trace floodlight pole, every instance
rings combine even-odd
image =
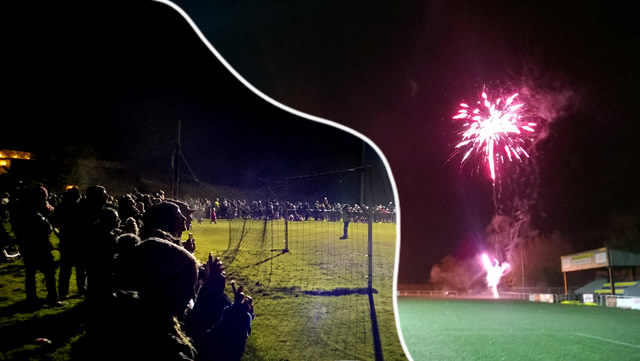
[[[179,193],[179,169],[180,163],[179,159],[180,151],[181,126],[181,121],[178,119],[178,127],[176,149],[173,158],[172,171],[173,169],[172,182],[172,187],[171,191],[173,199],[178,199]]]
[[[366,172],[362,172],[361,175],[360,200],[360,204],[364,204],[365,190],[365,180]],[[365,158],[366,144],[364,140],[362,142],[362,151],[361,166],[364,170],[365,166]]]
[[[614,297],[616,295],[614,279],[613,278],[612,264],[613,264],[611,255],[611,251],[608,247],[607,249],[608,261],[609,261],[608,270],[609,281],[611,286],[611,293]]]

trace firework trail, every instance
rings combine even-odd
[[[483,89],[482,100],[478,101],[478,107],[473,108],[466,103],[461,103],[457,114],[453,116],[453,120],[463,120],[463,129],[460,133],[462,140],[456,145],[454,154],[467,149],[460,163],[464,164],[471,159],[471,155],[474,154],[482,159],[488,165],[493,185],[496,181],[497,164],[515,160],[521,161],[530,156],[523,147],[534,139],[537,123],[531,121],[527,121],[523,115],[524,103],[516,101],[518,93],[513,94],[505,99],[499,97],[494,103],[490,101],[487,92]]]

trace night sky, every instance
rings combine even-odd
[[[181,150],[198,179],[211,184],[231,185],[240,188],[262,187],[263,181],[357,168],[363,163],[363,141],[352,134],[305,119],[275,107],[252,92],[234,77],[216,58],[179,14],[164,4],[148,2],[108,2],[95,8],[52,8],[36,12],[35,28],[23,29],[34,42],[16,43],[15,65],[21,74],[11,74],[12,87],[22,88],[20,94],[10,94],[10,112],[21,119],[8,125],[15,136],[7,138],[4,147],[11,149],[25,149],[41,155],[59,151],[69,154],[81,154],[93,158],[124,163],[129,167],[169,174],[170,161],[180,132]],[[389,181],[376,183],[377,188],[384,189],[377,202],[386,204],[394,199]],[[373,165],[380,179],[380,161],[369,146],[366,150],[365,161]],[[45,62],[25,64],[25,59],[37,58],[38,54],[49,54]],[[183,162],[181,167],[183,180],[192,180],[193,176]]]
[[[541,231],[561,230],[581,249],[600,246],[603,240],[590,236],[607,227],[613,214],[638,216],[640,207],[638,144],[638,51],[636,10],[622,3],[563,1],[419,1],[385,2],[357,1],[279,2],[278,7],[251,1],[176,1],[231,66],[253,85],[272,98],[294,109],[348,126],[369,138],[379,147],[390,164],[400,198],[401,222],[400,283],[427,282],[430,267],[447,254],[471,253],[482,248],[484,231],[493,214],[492,188],[486,175],[447,161],[458,139],[458,128],[451,119],[461,101],[475,101],[485,84],[490,89],[527,90],[545,126],[532,151],[539,183],[534,206]],[[164,4],[140,2],[125,6],[113,2],[86,9],[73,8],[74,17],[59,9],[16,9],[14,18],[32,23],[32,27],[11,26],[12,32],[21,36],[9,40],[8,94],[3,125],[11,118],[15,134],[38,130],[27,138],[1,136],[9,149],[29,142],[43,148],[59,139],[103,149],[101,156],[115,158],[126,153],[128,161],[163,166],[175,140],[176,120],[182,120],[183,148],[197,174],[207,174],[209,169],[224,170],[209,177],[239,184],[272,168],[277,174],[310,172],[308,154],[281,144],[257,155],[252,146],[286,133],[289,140],[303,147],[339,149],[311,164],[323,169],[359,165],[361,141],[301,118],[282,116],[282,111],[260,101],[234,79],[193,33],[184,19]],[[64,125],[84,129],[82,139],[70,138]],[[235,150],[234,155],[216,149],[211,136]],[[114,138],[127,140],[116,148],[110,147]],[[286,164],[273,164],[270,159],[287,159]],[[230,163],[259,165],[236,168]]]

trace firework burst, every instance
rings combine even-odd
[[[534,122],[527,121],[523,115],[524,103],[516,101],[518,93],[513,94],[507,98],[498,98],[495,103],[491,102],[485,90],[482,91],[482,100],[478,101],[478,106],[474,108],[465,103],[460,104],[460,108],[453,119],[464,121],[461,133],[462,139],[455,147],[455,153],[465,151],[460,165],[467,163],[473,154],[479,157],[488,165],[492,181],[495,185],[496,177],[496,164],[516,160],[520,161],[530,156],[523,147],[532,139],[538,125]]]

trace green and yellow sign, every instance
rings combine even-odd
[[[562,271],[566,272],[607,267],[609,264],[609,260],[607,247],[594,250],[588,251],[561,257]]]

